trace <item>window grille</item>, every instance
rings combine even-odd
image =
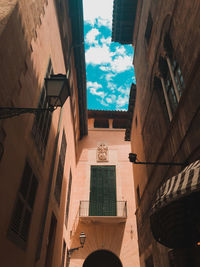
[[[68,189],[67,198],[66,209],[65,224],[65,225],[67,229],[68,219],[69,210],[70,202],[71,190],[72,178],[71,169],[70,172],[68,185]]]
[[[66,266],[65,265],[66,251],[66,243],[63,239],[63,245],[62,258],[62,267]]]
[[[28,240],[28,235],[31,222],[36,193],[37,192],[38,182],[28,162],[26,162],[21,182],[17,196],[17,200],[14,208],[9,228],[8,235],[13,241],[22,246],[22,248],[25,248],[27,240]]]
[[[149,14],[147,24],[145,34],[145,38],[148,45],[150,40],[153,24],[153,20],[150,12]]]
[[[116,194],[116,170],[115,166],[91,166],[91,170],[90,191],[90,199],[89,212],[89,216],[115,216],[117,215]]]
[[[6,136],[6,134],[3,128],[1,126],[0,129],[0,161],[2,159],[4,152],[4,143]]]
[[[61,145],[59,160],[58,165],[56,180],[56,183],[54,192],[55,198],[59,206],[60,202],[60,199],[62,188],[63,175],[64,169],[65,158],[66,152],[66,148],[67,146],[65,133],[63,130],[63,133]]]
[[[145,266],[148,267],[154,267],[153,258],[151,254],[145,261]]]
[[[52,113],[49,111],[44,111],[42,112],[38,112],[35,116],[35,118],[32,130],[35,141],[39,150],[41,154],[42,158],[44,158],[45,154],[46,147],[47,145],[50,128],[51,127]],[[46,98],[46,94],[45,85],[44,83],[41,94],[40,99],[38,106],[38,108],[46,108],[48,107],[48,103]],[[46,74],[46,78],[49,78],[52,73],[53,75],[53,70],[51,61],[50,59],[48,66]]]
[[[177,107],[178,103],[178,102],[175,92],[171,77],[169,71],[168,72],[165,79],[165,85],[167,93],[167,94],[169,101],[172,113],[173,115]]]

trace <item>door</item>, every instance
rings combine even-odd
[[[91,166],[90,192],[89,217],[90,216],[116,216],[116,170],[115,166]]]

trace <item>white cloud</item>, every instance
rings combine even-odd
[[[123,72],[132,68],[132,57],[127,55],[122,55],[124,56],[118,55],[120,56],[115,57],[113,61],[112,59],[111,65],[112,71],[115,72]]]
[[[98,45],[94,47],[90,47],[86,52],[85,55],[87,64],[97,65],[106,64],[110,63],[112,59],[113,53],[112,53],[107,45],[103,44],[102,46]]]
[[[109,28],[111,31],[112,27],[112,24],[110,19],[107,19],[99,17],[97,19],[97,23],[98,27],[104,26]]]
[[[103,45],[98,45],[90,47],[86,52],[85,56],[86,58],[86,62],[87,64],[98,65],[102,65],[98,67],[103,71],[110,71],[120,73],[118,72],[123,72],[132,68],[132,56],[129,56],[124,53],[126,53],[125,49],[117,49],[114,53],[110,50],[109,46],[104,43]]]
[[[100,66],[99,69],[101,69],[101,70],[106,72],[111,71],[111,67],[109,66]]]
[[[116,84],[113,83],[108,81],[107,86],[110,90],[114,92],[115,91],[117,87]]]
[[[114,0],[96,0],[98,1],[90,0],[83,0],[84,14],[84,20],[94,26],[96,20],[98,20],[99,26],[101,25],[108,26],[110,27],[112,19],[113,1]]]
[[[101,43],[104,44],[110,45],[111,43],[111,37],[105,38],[106,37],[102,37],[100,40]]]
[[[121,54],[125,55],[126,53],[126,51],[124,47],[122,45],[121,47],[117,47],[116,50],[115,54],[116,53],[117,54]]]
[[[97,101],[98,101],[102,104],[100,105],[107,106],[108,108],[109,104],[107,103],[102,99],[101,100],[97,99]]]
[[[92,82],[90,81],[88,82],[87,83],[87,87],[92,87],[96,89],[102,88],[102,85],[96,82]]]
[[[98,44],[98,40],[97,42],[96,38],[100,33],[98,29],[94,28],[88,32],[85,38],[86,42],[90,44]]]
[[[112,78],[116,76],[117,75],[113,73],[109,73],[107,74],[106,74],[105,78],[107,81],[108,82],[114,79]]]
[[[128,100],[129,100],[128,96],[123,96],[119,95],[117,100],[116,101],[116,108],[119,109],[123,107],[128,104]]]
[[[104,98],[106,95],[106,93],[102,91],[96,91],[101,88],[102,88],[102,85],[96,82],[89,82],[91,81],[87,82],[87,86],[89,90],[92,95],[96,95],[102,98]]]
[[[114,95],[108,95],[110,96],[105,99],[107,103],[111,104],[115,103],[116,99],[116,96]]]
[[[117,88],[117,91],[121,93],[121,94],[128,95],[129,97],[130,89],[131,84],[129,87],[124,88],[121,86]]]

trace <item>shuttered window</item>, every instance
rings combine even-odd
[[[116,216],[116,171],[115,166],[91,166],[91,171],[90,192],[90,200],[89,215],[92,216]]]
[[[151,254],[145,261],[145,266],[148,267],[154,267],[153,258]]]
[[[48,138],[50,130],[52,118],[52,112],[48,111],[38,112],[35,116],[35,118],[33,126],[32,131],[34,138],[35,141],[37,145],[37,147],[40,152],[43,159],[44,159],[45,155],[46,145],[47,147]],[[45,85],[44,83],[41,94],[38,106],[38,108],[48,108],[48,102],[46,96],[46,92]],[[48,66],[45,78],[49,78],[52,73],[53,75],[53,70],[51,61],[50,59]]]
[[[66,228],[67,228],[68,220],[69,209],[70,203],[71,192],[72,178],[71,169],[70,172],[68,185],[68,189],[67,198],[66,208],[65,223]]]
[[[63,239],[63,245],[62,258],[62,265],[60,266],[64,267],[65,265],[66,251],[66,243]]]
[[[153,20],[150,12],[149,14],[147,24],[145,34],[145,38],[148,45],[150,40],[153,24]]]
[[[25,248],[27,240],[28,240],[28,236],[31,220],[33,210],[38,184],[38,182],[28,162],[26,162],[26,163],[23,174],[22,179],[17,197],[16,205],[15,205],[10,225],[9,227],[8,236],[13,241],[18,244],[23,248]]]
[[[65,133],[63,130],[63,133],[61,145],[59,160],[58,165],[56,180],[56,183],[54,192],[55,198],[58,204],[60,204],[60,198],[62,189],[62,185],[63,177],[64,167],[66,151],[67,144],[66,141]]]

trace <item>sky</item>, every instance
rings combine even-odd
[[[121,45],[118,43],[111,42],[112,26],[113,0],[83,0],[84,16],[85,55],[86,61],[87,89],[87,95],[88,109],[113,110],[127,110],[128,106],[129,95],[131,84],[136,82],[134,70],[132,63],[133,59],[133,49],[131,45]]]

